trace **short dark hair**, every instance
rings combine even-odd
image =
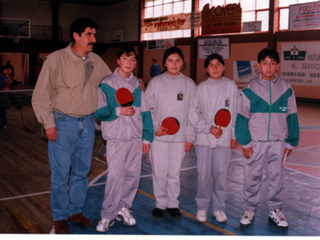
[[[116,56],[117,54],[117,59],[121,59],[120,58],[123,54],[127,54],[129,56],[130,53],[133,53],[135,55],[137,62],[139,58],[139,57],[137,53],[135,52],[135,48],[134,48],[130,46],[124,46],[122,47],[117,51]]]
[[[152,61],[156,62],[156,59],[152,59]]]
[[[180,49],[176,47],[171,47],[167,49],[164,54],[163,59],[163,67],[166,69],[165,65],[166,61],[166,60],[169,56],[170,55],[176,53],[180,56],[183,62],[184,62],[184,56],[181,50],[182,49]]]
[[[73,34],[75,31],[80,37],[82,32],[83,33],[87,27],[93,28],[96,29],[98,28],[98,25],[89,18],[87,17],[81,17],[79,18],[78,18],[71,24],[70,29],[70,37],[72,42],[75,43],[75,39],[73,38]]]
[[[206,69],[210,63],[211,60],[216,59],[224,66],[225,63],[224,62],[223,58],[220,54],[212,53],[214,54],[210,54],[205,60],[204,64],[204,68]]]
[[[262,50],[261,50],[258,55],[258,62],[259,64],[261,60],[263,60],[268,57],[277,61],[278,65],[280,62],[280,60],[278,52],[274,49],[266,48]]]
[[[11,69],[11,66],[7,64],[3,66],[2,66],[1,70],[4,71],[6,69]]]

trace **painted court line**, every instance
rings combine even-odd
[[[3,201],[17,199],[27,197],[36,196],[41,195],[48,194],[52,191],[46,191],[44,192],[36,193],[24,195],[17,196],[4,198],[1,198],[0,201]]]

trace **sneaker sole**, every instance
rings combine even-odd
[[[201,220],[196,217],[196,219],[197,221],[202,223],[207,222],[207,219],[203,220]]]
[[[287,229],[289,226],[290,225],[286,226],[279,226],[273,219],[269,217],[270,218],[268,218],[270,222],[271,222],[279,228],[283,229]]]
[[[255,218],[254,216],[251,222],[251,223],[245,224],[244,224],[240,222],[240,225],[246,227],[250,226],[251,225]]]

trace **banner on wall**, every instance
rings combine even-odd
[[[175,42],[174,39],[165,39],[163,40],[156,40],[148,41],[148,50],[155,50],[166,49],[174,46]]]
[[[292,85],[309,86],[320,86],[320,55],[319,42],[301,42],[297,43],[282,43],[281,66],[281,77],[289,81]]]
[[[242,9],[239,3],[237,4],[228,4],[225,6],[219,6],[210,8],[208,3],[203,7],[202,14],[202,20],[201,24],[202,26],[202,35],[217,34],[224,33],[228,33],[241,32],[241,23]]]
[[[233,80],[236,81],[246,82],[250,81],[250,80],[258,77],[260,73],[260,71],[257,65],[257,61],[234,61],[233,68]]]
[[[292,5],[289,6],[289,30],[306,29],[315,28],[319,28],[320,26],[320,2],[313,2],[311,3]]]
[[[204,38],[202,39],[198,39],[198,49],[199,57],[200,59],[204,59],[208,56],[213,53],[217,53],[221,55],[224,59],[229,59],[229,38]]]
[[[142,19],[141,28],[141,33],[148,33],[164,31],[181,30],[193,29],[202,27],[201,26],[201,12],[191,12],[193,13],[189,13],[183,14],[184,13],[174,15],[164,16],[153,18]]]

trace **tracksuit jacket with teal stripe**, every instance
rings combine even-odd
[[[97,119],[102,121],[101,122],[102,137],[106,140],[128,142],[134,139],[142,138],[147,145],[154,140],[154,135],[152,119],[150,109],[144,93],[141,91],[140,82],[131,72],[129,78],[123,78],[118,72],[118,68],[111,74],[104,78],[99,86],[98,94],[99,94],[98,110],[94,114]],[[132,93],[134,97],[134,101],[132,105],[135,109],[136,113],[132,116],[124,116],[120,114],[121,107],[118,103],[115,96],[118,89],[123,87],[129,89]]]
[[[299,127],[295,95],[290,83],[286,80],[279,78],[275,73],[275,79],[271,81],[261,79],[261,75],[257,78],[248,82],[240,95],[240,101],[238,107],[238,112],[236,121],[235,132],[236,138],[241,145],[245,148],[252,147],[252,141],[270,142],[269,141],[286,141],[286,148],[291,149],[299,143]]]

